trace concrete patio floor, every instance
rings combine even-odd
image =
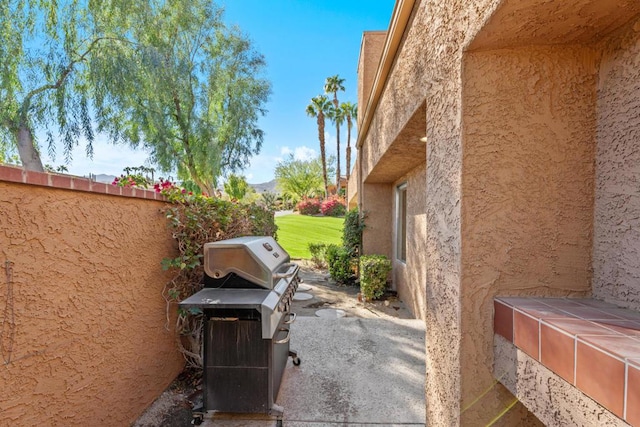
[[[424,337],[424,321],[409,319],[368,319],[348,317],[339,319],[324,319],[309,317],[298,317],[292,328],[291,348],[297,350],[302,363],[296,368],[289,359],[276,403],[284,408],[284,427],[358,426],[384,425],[425,426],[425,408],[424,385],[425,380]],[[213,418],[206,419],[201,426],[243,427],[276,426],[275,419],[265,416],[215,414]]]

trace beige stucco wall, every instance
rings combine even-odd
[[[174,332],[165,330],[165,305],[161,292],[169,277],[160,267],[161,258],[175,254],[175,249],[163,215],[161,202],[0,182],[0,262],[12,262],[11,296],[3,267],[0,277],[0,318],[2,322],[2,349],[3,365],[0,371],[0,426],[30,425],[67,426],[93,425],[108,426],[128,426],[162,391],[183,368],[183,359],[176,349]],[[14,316],[14,328],[10,328],[4,312]]]
[[[514,398],[498,385],[482,399],[477,399],[492,383],[493,297],[497,295],[547,295],[568,296],[587,295],[590,291],[595,135],[596,54],[593,49],[576,46],[507,49],[467,54],[464,61],[463,112],[462,247],[462,346],[461,350],[463,407],[469,407],[464,419],[488,421],[482,414],[492,415]]]
[[[363,231],[363,242],[362,253],[367,255],[374,254],[384,255],[391,259],[392,255],[392,227],[389,227],[393,220],[392,212],[393,196],[393,187],[389,184],[364,184],[361,193],[363,210],[361,211],[365,216],[365,228]]]
[[[408,123],[415,121],[421,103],[425,103],[426,152],[425,221],[426,242],[422,260],[426,268],[425,298],[427,379],[426,384],[427,423],[431,425],[483,425],[502,412],[497,425],[535,425],[539,423],[520,403],[512,407],[513,397],[501,386],[493,387],[491,375],[492,350],[491,297],[498,292],[526,294],[579,295],[589,294],[592,264],[596,106],[598,49],[585,47],[612,31],[640,10],[637,1],[568,0],[560,3],[537,0],[457,0],[445,2],[417,1],[368,128],[361,130],[362,181],[385,182],[385,174],[378,173]],[[398,0],[395,11],[408,1]],[[487,72],[490,83],[481,82]]]
[[[399,51],[360,151],[364,179],[426,98],[425,134],[428,142],[426,148],[425,228],[426,242],[422,261],[426,267],[425,297],[426,303],[426,359],[427,369],[426,388],[427,424],[432,425],[458,425],[460,421],[460,334],[460,195],[461,141],[460,130],[461,68],[462,48],[469,39],[465,34],[474,34],[491,12],[498,0],[484,0],[478,1],[456,0],[447,2],[422,1],[415,6],[409,27]]]
[[[640,64],[640,19],[627,25],[621,33],[607,39],[600,44],[603,52],[598,84],[598,126],[597,130],[596,197],[594,221],[593,278],[593,291],[596,298],[603,299],[625,307],[640,310]]]
[[[358,105],[364,107],[368,102],[372,86],[383,49],[387,31],[364,31],[362,39],[358,67]],[[360,123],[364,111],[358,110],[357,124]]]
[[[406,182],[407,199],[406,234],[407,238],[406,261],[399,260],[397,254],[397,230],[394,226],[393,240],[394,244],[393,259],[393,283],[400,298],[411,311],[415,318],[424,319],[426,314],[426,294],[425,290],[427,266],[424,261],[424,255],[426,251],[426,207],[425,203],[426,195],[424,190],[426,182],[426,168],[424,164],[394,183],[393,189]],[[395,202],[398,202],[394,196],[394,207],[392,211],[396,212]]]
[[[352,170],[348,181],[347,190],[347,206],[349,210],[356,208],[358,205],[358,196],[359,174],[359,157],[356,157],[355,165]]]

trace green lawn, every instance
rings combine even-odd
[[[344,218],[326,217],[316,217],[303,215],[292,214],[274,218],[278,228],[277,232],[278,242],[289,254],[293,258],[311,259],[311,255],[308,249],[308,244],[313,243],[342,244],[342,234]]]

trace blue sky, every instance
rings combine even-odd
[[[322,93],[325,78],[336,74],[345,79],[345,91],[338,94],[340,101],[357,102],[357,64],[363,30],[387,30],[395,0],[226,0],[217,3],[225,7],[225,22],[239,26],[252,41],[256,49],[265,56],[267,62],[266,77],[272,82],[272,95],[267,105],[268,113],[259,123],[265,132],[265,138],[261,153],[254,157],[244,173],[250,183],[259,183],[271,180],[276,163],[290,153],[302,158],[316,156],[319,152],[316,120],[305,115],[305,109],[312,97]],[[74,151],[72,164],[68,165],[69,173],[81,175],[106,173],[119,176],[124,167],[144,165],[147,157],[143,151],[133,151],[124,147],[111,145],[100,136],[95,144],[94,160],[86,159],[83,146]],[[335,128],[327,127],[327,154],[336,154]],[[344,148],[346,144],[346,127],[341,132],[342,171],[344,175]],[[43,162],[58,165],[62,160],[54,162],[45,156]],[[352,134],[352,145],[356,140]]]

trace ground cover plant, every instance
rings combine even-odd
[[[312,259],[312,255],[309,249],[309,243],[341,244],[342,240],[343,218],[329,217],[317,217],[293,214],[276,217],[275,222],[278,227],[278,242],[290,255],[293,258]]]

